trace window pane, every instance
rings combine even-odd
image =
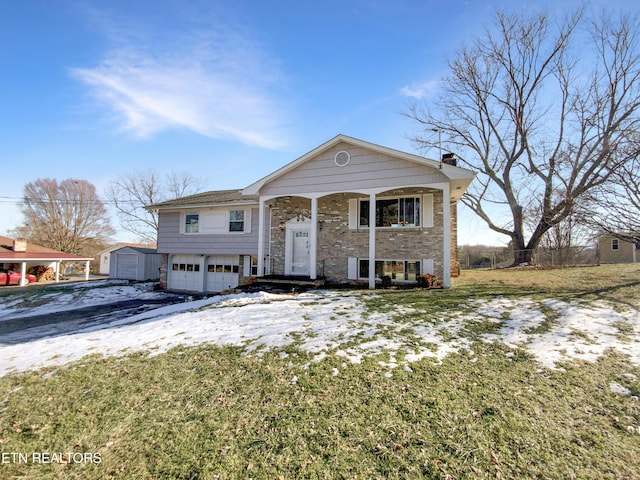
[[[368,278],[369,272],[369,261],[367,260],[360,260],[359,263],[359,277],[362,278]]]
[[[398,199],[389,199],[385,200],[377,200],[376,205],[376,227],[388,227],[398,224],[399,211],[398,210]]]
[[[243,221],[244,219],[244,210],[233,210],[231,211],[230,212],[230,220],[233,221]]]
[[[177,263],[173,263],[172,266],[172,270],[177,271],[178,269],[178,265]]]
[[[244,232],[244,210],[230,210],[230,215],[229,232]]]
[[[215,266],[213,265],[208,265],[207,270],[209,272],[215,272]]]
[[[402,198],[398,200],[400,205],[399,219],[399,223],[404,226],[414,226],[419,225],[419,198]]]
[[[199,272],[200,270],[200,265],[198,264],[194,264],[194,270],[195,272]]]
[[[196,214],[192,213],[193,214],[186,214],[185,219],[185,232],[188,233],[196,233],[198,232],[198,228],[199,214],[195,213]]]
[[[369,208],[370,202],[367,200],[361,200],[360,203],[360,215],[359,226],[364,227],[368,227],[369,225]]]
[[[418,262],[414,262],[408,261],[407,264],[405,275],[405,279],[408,280],[412,281],[416,281],[418,277],[420,274],[420,263]]]

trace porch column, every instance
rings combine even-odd
[[[265,203],[264,199],[260,196],[259,203],[259,215],[258,238],[258,252],[257,277],[264,277],[264,252],[265,230],[264,219],[265,221],[265,216],[264,212],[265,208]]]
[[[86,261],[85,270],[85,281],[89,281],[89,277],[90,261],[88,260]]]
[[[58,261],[56,261],[55,275],[55,282],[58,283],[60,278],[60,269],[61,263],[58,259]]]
[[[450,287],[451,271],[451,226],[450,203],[450,186],[448,182],[443,185],[442,191],[443,199],[443,287],[447,288]]]
[[[20,286],[23,286],[27,284],[26,279],[26,262],[22,261],[24,262],[21,262],[21,273]]]
[[[376,250],[375,245],[376,221],[376,194],[371,192],[369,202],[369,274],[368,278],[369,282],[369,289],[375,289],[375,254]]]
[[[311,225],[309,238],[310,242],[310,250],[309,255],[310,267],[309,271],[310,277],[314,281],[317,277],[317,241],[318,219],[318,199],[315,197],[311,197]]]

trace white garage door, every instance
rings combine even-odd
[[[206,283],[205,290],[211,292],[218,292],[236,287],[239,282],[239,256],[224,255],[222,256],[211,256],[207,258],[206,275]]]
[[[122,279],[137,280],[138,254],[126,254],[122,253],[116,255],[116,278]]]
[[[202,273],[200,267],[201,257],[196,255],[171,255],[167,281],[169,289],[195,291],[202,291],[203,283]]]

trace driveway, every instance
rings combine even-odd
[[[180,294],[152,291],[153,284],[132,284],[104,280],[90,283],[40,285],[36,288],[3,290],[0,296],[0,344],[13,344],[34,341],[42,338],[68,334],[83,328],[98,326],[116,319],[125,319],[131,316],[170,304],[185,302],[188,297]]]

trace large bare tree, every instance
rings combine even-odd
[[[94,185],[85,180],[69,179],[59,182],[54,179],[47,178],[28,183],[24,188],[24,198],[20,208],[24,218],[24,224],[16,229],[17,233],[31,242],[71,254],[87,254],[97,245],[102,245],[114,231],[110,225],[108,212],[98,196]]]
[[[442,96],[432,103],[416,102],[404,113],[419,123],[420,131],[413,139],[425,149],[439,147],[439,136],[447,149],[459,154],[461,164],[478,172],[477,178],[461,201],[485,221],[489,228],[510,237],[514,252],[514,264],[531,262],[533,253],[547,231],[565,220],[589,191],[607,183],[610,175],[639,153],[630,138],[639,126],[640,90],[640,64],[638,38],[638,19],[627,15],[616,17],[605,15],[590,19],[582,9],[557,23],[545,13],[530,17],[497,12],[494,26],[468,46],[462,47],[449,63],[450,75],[444,79]],[[615,150],[628,152],[626,156],[614,155]],[[535,218],[526,218],[526,212],[535,212]]]
[[[116,210],[122,228],[134,234],[142,241],[148,243],[157,242],[158,216],[156,212],[145,210],[144,206],[201,192],[204,186],[204,180],[185,173],[170,173],[163,176],[149,170],[141,172],[135,172],[125,175],[121,175],[111,182],[106,192],[106,197]]]

